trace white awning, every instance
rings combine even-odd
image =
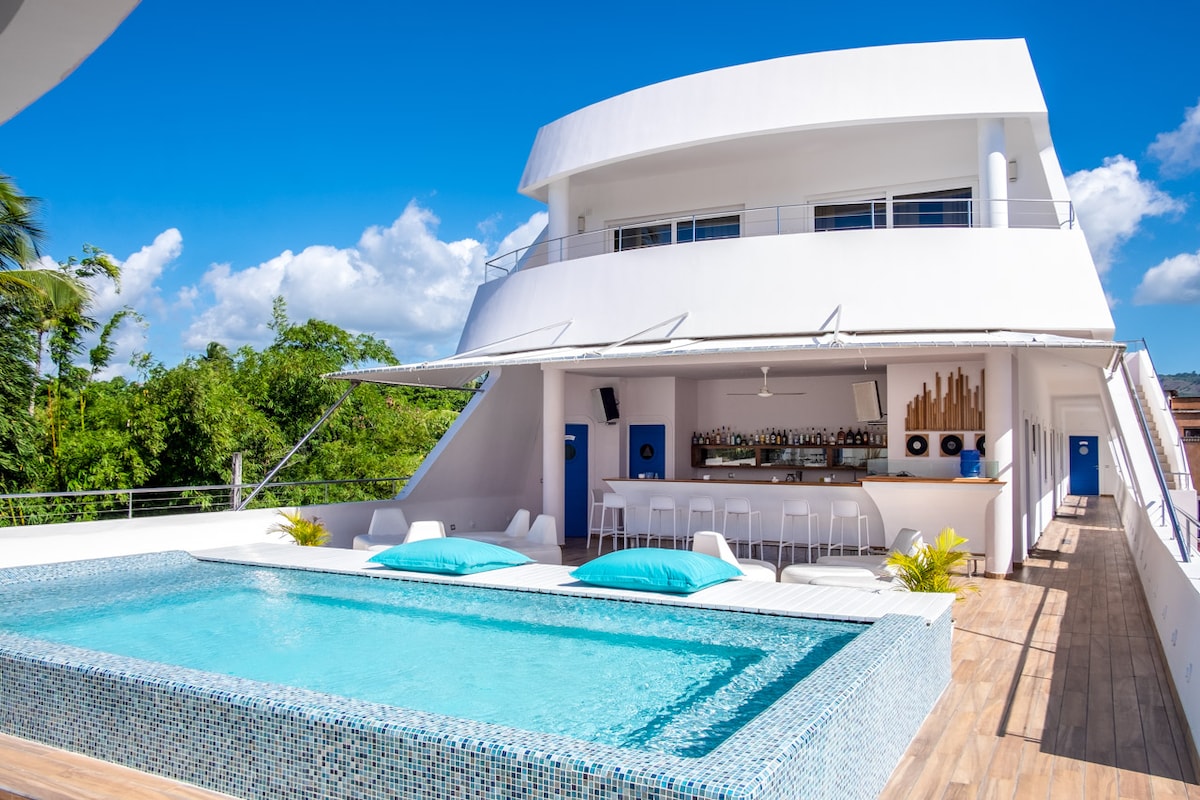
[[[934,353],[930,350],[984,351],[994,348],[1038,349],[1075,352],[1074,359],[1100,368],[1110,364],[1114,353],[1125,348],[1120,342],[1002,331],[861,334],[833,333],[809,336],[658,341],[589,347],[561,347],[492,355],[467,354],[413,364],[375,367],[329,373],[326,378],[418,387],[459,389],[495,368],[513,365],[542,364],[577,372],[600,372],[608,375],[687,374],[697,377],[742,377],[745,366],[769,361],[774,368],[790,369],[797,374],[875,363],[878,368],[891,360],[945,357],[946,353]]]

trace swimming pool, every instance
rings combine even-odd
[[[541,732],[692,757],[705,754],[764,709],[867,627],[861,624],[709,611],[406,581],[365,580],[353,576],[208,563],[191,560],[87,577],[79,581],[9,591],[0,606],[0,630],[118,655]]]
[[[788,797],[802,785],[813,796],[870,796],[876,793],[948,678],[949,620],[889,616],[869,626],[840,624],[829,644],[798,644],[812,624],[807,620],[396,581],[201,564],[182,553],[10,570],[0,574],[0,608],[23,608],[0,624],[0,719],[6,731],[245,797],[393,797],[513,796]],[[551,712],[535,723],[471,709],[420,707],[425,700],[407,702],[411,686],[374,693],[407,665],[406,655],[383,646],[398,636],[408,648],[441,646],[438,633],[424,643],[379,624],[360,626],[362,604],[383,606],[391,617],[404,605],[426,624],[443,616],[447,604],[473,635],[520,632],[515,642],[487,644],[481,652],[443,655],[420,673],[471,682],[500,677],[481,692],[484,698],[533,686],[533,699],[510,704],[522,712],[534,705]],[[369,665],[369,670],[333,668],[312,654],[298,657],[308,676],[294,679],[269,673],[226,675],[228,661],[279,662],[278,654],[256,658],[272,645],[248,644],[247,630],[307,615],[337,623],[275,633],[285,639],[314,635],[315,648],[335,653],[334,665]],[[187,667],[161,664],[163,632],[110,637],[111,610],[132,610],[143,620],[166,613],[157,587],[147,595],[143,587],[171,585],[181,614],[166,630],[212,629]],[[549,628],[565,628],[572,643],[617,648],[590,661],[574,652],[529,666],[518,654],[547,646]],[[658,664],[672,681],[647,680],[645,699],[626,706],[626,689],[649,670],[641,658]],[[240,624],[231,630],[227,611],[211,617],[197,611],[196,597],[215,594],[218,604],[231,601]],[[586,682],[600,685],[601,712],[569,706]],[[104,601],[82,601],[57,587],[87,583]],[[320,636],[322,627],[348,628],[347,645],[332,645]],[[265,608],[254,611],[241,592],[256,584]],[[740,682],[749,690],[741,701],[729,702],[730,685]],[[323,682],[332,670],[353,689]],[[39,627],[39,637],[65,638],[71,645],[27,637]],[[624,672],[593,674],[611,661]],[[434,692],[460,702],[458,692]],[[232,586],[217,580],[239,575]]]

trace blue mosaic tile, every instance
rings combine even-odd
[[[705,757],[682,758],[331,696],[316,692],[130,659],[0,632],[0,731],[246,798],[527,798],[689,800],[875,797],[950,679],[950,612],[928,624],[921,618],[892,615],[879,620]],[[158,567],[167,559],[191,559],[185,554],[163,554],[0,570],[0,586],[66,580],[81,576]]]

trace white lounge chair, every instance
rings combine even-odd
[[[445,532],[443,522],[435,520],[420,520],[412,523],[403,542],[408,543],[430,539],[445,538]]]
[[[893,574],[886,564],[892,553],[901,552],[912,555],[925,545],[921,531],[903,527],[896,536],[888,553],[883,555],[824,556],[817,559],[816,564],[828,566],[861,567],[869,570],[878,576],[889,576]]]
[[[373,513],[367,533],[355,537],[353,541],[353,549],[360,550],[368,550],[385,546],[389,547],[404,542],[408,533],[409,525],[401,508],[395,506],[378,508]]]
[[[813,564],[800,564],[784,567],[780,576],[780,583],[803,584],[818,586],[832,586],[876,592],[895,591],[906,591],[904,585],[893,580],[890,575],[880,575],[870,569],[864,567],[823,564],[819,563]]]
[[[455,530],[455,536],[504,546],[508,547],[510,542],[518,541],[527,536],[530,530],[530,512],[525,509],[518,509],[513,516],[505,530],[501,531],[479,531],[469,530],[460,532]]]
[[[776,567],[767,562],[754,559],[740,559],[735,555],[722,534],[712,531],[698,531],[693,536],[692,551],[718,558],[739,568],[744,574],[741,580],[768,582],[777,582]]]
[[[543,514],[537,517],[524,536],[499,543],[503,546],[521,553],[541,563],[554,564],[562,564],[562,549],[558,543],[557,526],[553,516]]]
[[[557,532],[554,517],[540,514],[530,525],[530,512],[525,509],[518,509],[504,531],[454,531],[452,537],[469,539],[498,545],[524,554],[541,563],[562,564],[562,550],[558,543]]]

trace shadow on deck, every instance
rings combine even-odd
[[[1021,569],[1008,581],[978,581],[981,590],[956,606],[952,682],[897,767],[882,797],[1125,798],[1200,797],[1188,740],[1153,629],[1149,611],[1112,497],[1072,497],[1060,510]]]

